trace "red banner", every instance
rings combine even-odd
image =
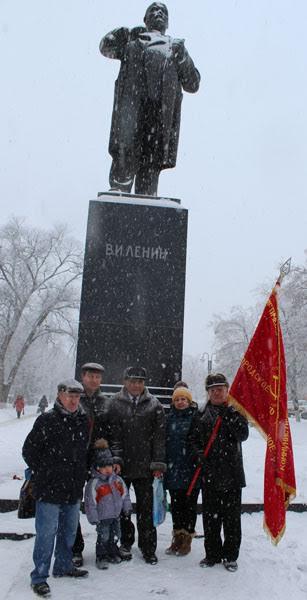
[[[287,408],[286,375],[285,357],[281,330],[279,321],[277,292],[279,285],[278,283],[271,293],[252,339],[245,354],[229,392],[229,401],[252,422],[256,425],[267,441],[264,481],[264,526],[275,545],[279,542],[285,530],[285,513],[289,502],[296,496],[296,488],[292,444]]]

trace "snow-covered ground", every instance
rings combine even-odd
[[[49,578],[53,600],[92,599],[100,596],[109,600],[142,600],[160,597],[181,600],[204,598],[218,600],[276,600],[285,600],[291,597],[297,600],[307,599],[307,513],[288,512],[287,517],[287,528],[283,538],[276,548],[271,544],[262,528],[263,513],[250,515],[244,514],[242,518],[243,538],[239,560],[239,570],[235,573],[228,573],[220,564],[211,569],[200,569],[197,564],[204,554],[202,538],[193,541],[191,554],[186,557],[172,557],[164,555],[164,550],[169,544],[171,536],[171,519],[169,513],[165,522],[158,530],[158,565],[149,566],[142,561],[139,551],[135,547],[132,561],[110,566],[108,571],[98,571],[95,566],[95,532],[82,515],[82,527],[84,531],[86,546],[84,554],[86,566],[90,573],[88,579],[77,581]],[[35,419],[34,410],[28,407],[25,416],[18,421],[14,409],[0,409],[0,449],[1,455],[0,478],[0,498],[18,498],[21,482],[12,479],[14,474],[23,476],[24,463],[21,457],[21,446]],[[33,539],[21,541],[0,540],[1,577],[0,600],[25,600],[35,597],[29,586],[29,573],[32,568],[32,557]],[[247,485],[243,495],[243,502],[262,502],[263,487],[264,441],[255,429],[251,427],[249,440],[244,444],[244,457]],[[307,421],[297,423],[291,419],[291,426],[295,459],[297,483],[297,502],[307,502],[307,471],[306,467]],[[15,512],[0,514],[0,532],[34,532],[34,520],[18,520]],[[201,519],[199,518],[197,529],[201,531]]]

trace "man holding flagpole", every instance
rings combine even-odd
[[[199,463],[203,465],[201,480],[203,504],[203,511],[204,541],[206,556],[200,562],[201,567],[212,567],[217,563],[223,562],[224,567],[229,571],[236,571],[238,567],[237,562],[241,541],[241,501],[242,487],[246,486],[242,456],[241,443],[247,439],[249,434],[247,419],[227,403],[229,385],[225,376],[219,373],[209,374],[206,380],[206,389],[208,393],[208,401],[204,408],[200,410],[192,424],[189,436],[189,441],[193,453],[197,458]],[[223,540],[221,534],[223,528]]]

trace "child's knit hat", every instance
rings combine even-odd
[[[95,442],[95,449],[93,459],[93,466],[96,468],[108,466],[114,464],[114,460],[111,452],[109,448],[108,443],[105,439],[101,438]]]

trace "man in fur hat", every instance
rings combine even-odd
[[[236,571],[238,567],[237,562],[241,541],[241,503],[242,487],[246,486],[243,464],[241,443],[248,438],[249,433],[247,420],[227,402],[229,385],[225,376],[221,373],[211,374],[207,376],[205,384],[208,395],[208,403],[200,409],[192,423],[190,432],[189,439],[195,458],[204,466],[201,481],[203,504],[204,541],[206,556],[200,562],[200,567],[212,567],[217,563],[223,562],[224,567],[229,571]],[[217,435],[213,440],[207,457],[204,456],[204,451],[211,437],[214,428],[218,421]],[[223,538],[220,534],[223,528]]]

